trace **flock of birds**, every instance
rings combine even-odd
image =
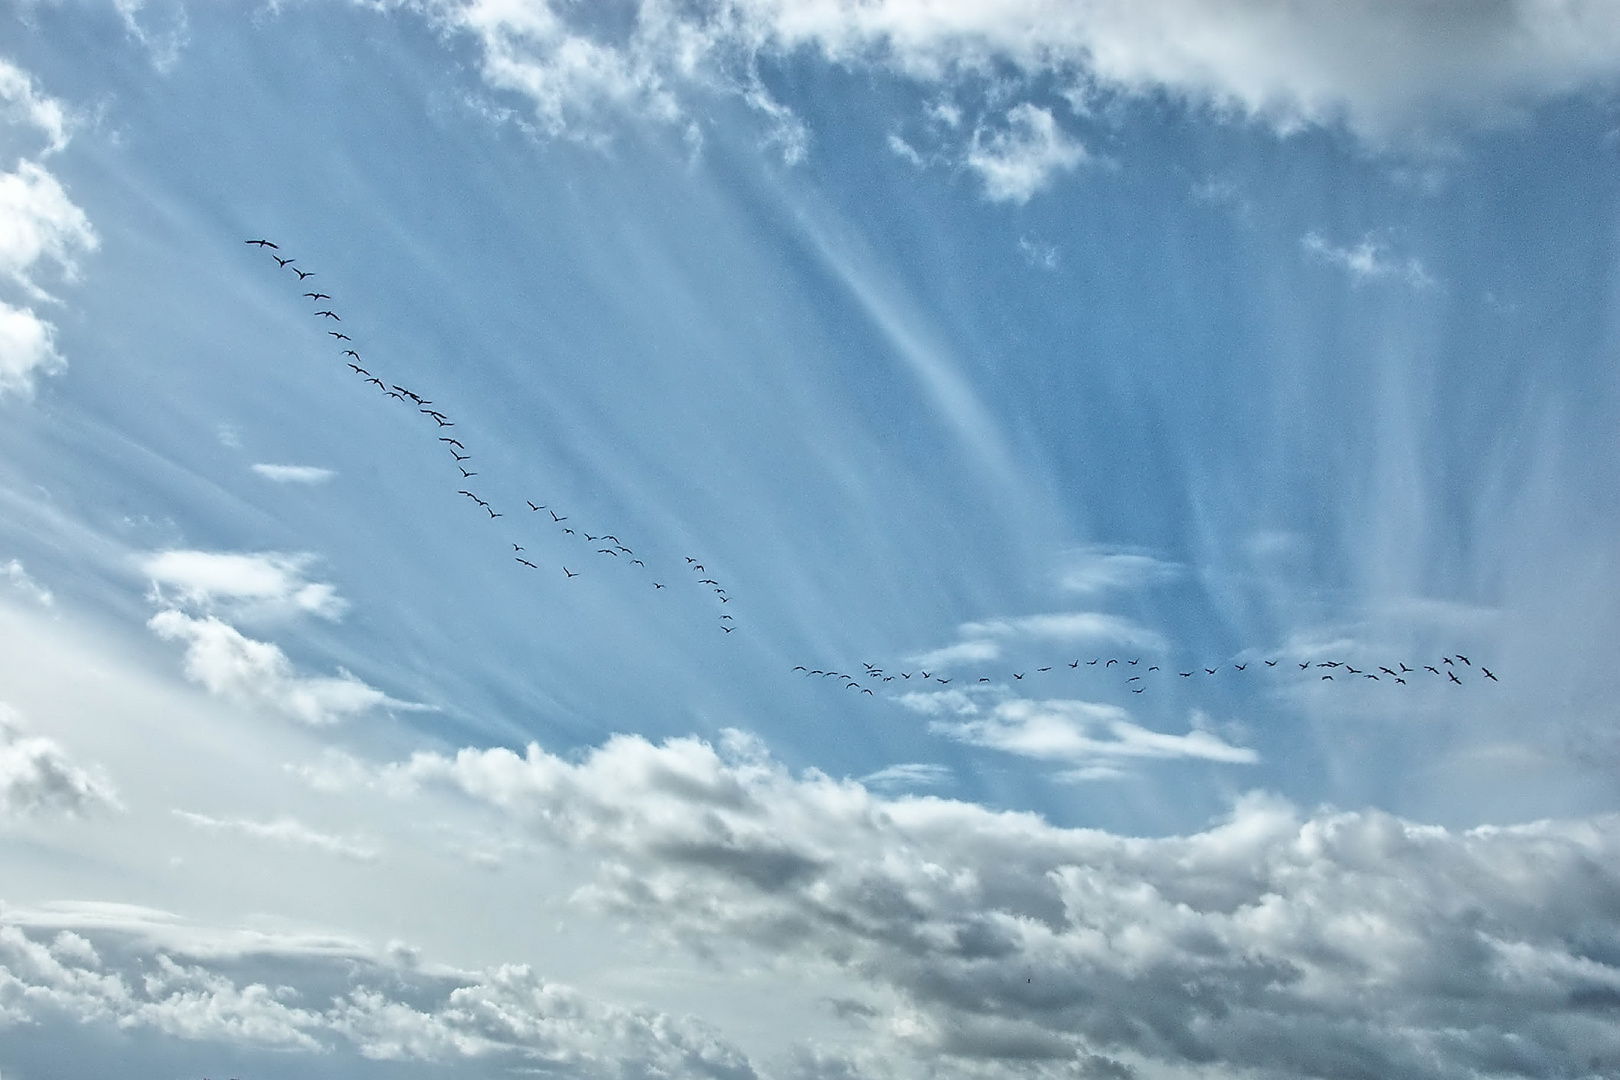
[[[433,424],[436,439],[450,455],[462,486],[457,492],[493,522],[508,515],[473,490],[481,471],[469,465],[477,464],[454,420],[428,399],[408,387],[383,379],[379,363],[364,358],[332,305],[332,296],[316,287],[302,294],[310,301],[345,366],[366,385],[374,387],[379,394],[415,411]],[[565,580],[583,576],[590,561],[607,559],[643,574],[654,591],[666,590],[667,580],[658,580],[644,559],[612,531],[588,529],[553,504],[524,500],[529,515],[547,515],[539,519],[552,527],[560,538],[573,538],[572,543],[583,545],[577,558],[558,563]],[[728,605],[732,598],[720,581],[695,556],[685,556],[684,569],[695,576],[691,581],[709,590],[719,606]],[[296,274],[298,285],[306,285],[317,273],[298,267],[296,258],[282,256],[280,246],[268,239],[257,238],[244,241],[274,259],[280,270]],[[542,565],[532,560],[528,547],[508,538],[515,563],[533,572],[542,572]],[[730,635],[736,628],[736,616],[722,607],[716,620],[722,632]]]
[[[1368,680],[1406,687],[1409,677],[1462,685],[1466,679],[1500,681],[1489,668],[1473,665],[1469,657],[1459,654],[1442,657],[1439,664],[1356,667],[1346,660],[1287,660],[1281,658],[1198,666],[1185,671],[1156,664],[1143,665],[1143,658],[1096,657],[1037,667],[1032,671],[1009,672],[1011,685],[1024,682],[1028,676],[1088,668],[1110,673],[1117,666],[1126,690],[1142,695],[1156,679],[1211,677],[1228,668],[1240,673],[1256,665],[1258,671],[1314,672],[1321,683]],[[383,396],[413,409],[432,424],[437,440],[449,454],[463,486],[456,491],[492,522],[508,516],[473,490],[480,471],[454,420],[427,398],[376,373],[381,367],[362,356],[327,294],[316,287],[304,293],[350,372]],[[612,531],[591,531],[552,504],[525,500],[527,511],[555,529],[558,536],[585,545],[571,568],[565,561],[557,564],[565,580],[584,576],[588,559],[606,559],[644,573],[653,591],[665,590],[667,582],[657,579],[641,556]],[[808,678],[822,678],[869,696],[898,679],[908,691],[926,684],[972,686],[997,683],[991,675],[953,676],[921,669],[888,672],[878,665],[863,662],[861,674],[799,665],[791,670]],[[683,557],[695,583],[709,590],[720,606],[730,604],[732,597],[718,579],[694,556]],[[244,242],[271,256],[281,270],[295,274],[301,286],[317,275],[298,266],[295,258],[281,256],[279,245],[267,239],[250,239]],[[532,572],[543,571],[526,546],[510,540],[514,562]],[[718,611],[718,627],[728,635],[736,629],[736,619],[729,610]]]
[[[1463,685],[1466,680],[1500,682],[1496,674],[1482,665],[1476,667],[1468,656],[1456,654],[1442,657],[1439,665],[1423,664],[1413,667],[1399,661],[1394,668],[1380,664],[1359,668],[1346,660],[1296,661],[1283,658],[1220,663],[1213,667],[1195,666],[1192,670],[1166,669],[1160,664],[1143,664],[1144,657],[1129,659],[1096,657],[1086,661],[1076,656],[1072,661],[1009,673],[1012,685],[1024,682],[1030,675],[1062,674],[1065,668],[1079,672],[1089,668],[1122,676],[1124,689],[1142,695],[1155,680],[1170,678],[1209,678],[1228,668],[1240,673],[1256,668],[1257,673],[1275,670],[1296,674],[1311,672],[1318,676],[1316,682],[1376,681],[1392,686],[1410,686],[1408,678],[1431,681],[1439,677],[1445,685]],[[863,662],[863,671],[857,674],[799,665],[791,669],[807,678],[833,679],[835,685],[875,697],[874,689],[901,679],[903,688],[914,693],[931,683],[941,686],[974,687],[984,684],[1009,685],[1008,681],[987,675],[953,676],[921,669],[888,672],[881,666]]]

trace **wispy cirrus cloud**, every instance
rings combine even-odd
[[[299,848],[358,861],[376,861],[379,853],[375,844],[362,838],[348,837],[322,832],[290,816],[284,816],[268,821],[259,821],[243,818],[220,818],[200,813],[176,809],[173,814],[189,824],[206,832],[238,836],[292,848]]]

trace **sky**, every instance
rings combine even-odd
[[[1227,0],[270,0],[6,0],[0,4],[0,1077],[484,1078],[1439,1080],[1620,1075],[1620,368],[1620,12],[1600,0]]]

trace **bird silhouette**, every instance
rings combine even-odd
[[[306,279],[310,276],[315,276],[315,272],[306,272],[294,267],[295,273],[299,274],[299,280],[302,281]]]
[[[370,376],[370,372],[354,363],[350,363],[346,365],[349,367],[355,372],[363,375]]]
[[[531,511],[538,511],[546,508],[546,506],[533,504],[532,501],[525,500],[527,505],[530,507]]]
[[[360,355],[354,349],[345,349],[342,354],[353,357],[357,361],[361,359]]]
[[[1472,667],[1471,662],[1468,657],[1461,654],[1455,654],[1457,658],[1463,661],[1466,665]]]
[[[324,310],[314,313],[318,317],[327,317],[336,321],[341,321],[340,317],[334,312],[330,310]]]
[[[1461,685],[1461,680],[1456,677],[1455,673],[1449,672],[1447,674],[1451,681],[1456,684]]]
[[[528,560],[517,556],[516,561],[517,561],[531,568],[538,569],[536,565]]]
[[[278,256],[273,256],[281,267],[285,268],[296,260],[292,258],[283,259]]]
[[[304,296],[315,301],[332,298],[327,294],[316,292],[304,293]]]
[[[458,467],[464,478],[470,478],[479,475],[477,472],[469,471],[462,467],[458,466]]]
[[[279,249],[277,245],[265,239],[250,239],[245,241],[246,244],[259,246],[263,248]]]
[[[344,341],[352,341],[352,338],[345,334],[334,331],[328,331],[329,336],[332,336],[336,339]]]
[[[1482,666],[1481,670],[1484,675],[1491,680],[1499,682],[1497,678],[1489,669]]]
[[[564,566],[562,568],[564,571],[567,578],[571,578],[577,576],[581,576],[577,573],[571,572]]]

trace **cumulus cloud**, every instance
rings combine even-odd
[[[380,957],[358,947],[310,949],[302,943],[254,935],[250,950],[158,946],[141,927],[100,919],[58,931],[22,924],[13,917],[0,924],[0,1022],[38,1026],[53,1021],[158,1032],[184,1041],[215,1044],[236,1054],[256,1050],[318,1054],[329,1062],[339,1052],[374,1061],[446,1063],[463,1071],[478,1061],[480,1075],[541,1071],[597,1080],[658,1076],[678,1080],[750,1080],[756,1075],[746,1056],[697,1020],[616,1005],[540,977],[525,965],[505,965],[469,974],[435,972],[408,962],[408,949]]]
[[[990,130],[981,127],[975,130],[965,158],[965,165],[981,177],[986,197],[992,201],[1023,203],[1048,186],[1057,173],[1074,169],[1086,156],[1082,146],[1065,134],[1049,110],[1023,102],[1007,112],[1005,127]]]
[[[53,298],[36,281],[41,266],[52,265],[66,281],[77,277],[77,256],[98,246],[98,239],[84,212],[72,202],[55,176],[42,163],[43,157],[66,146],[70,132],[68,113],[59,103],[36,90],[30,75],[0,59],[0,135],[9,144],[22,132],[44,137],[45,144],[34,157],[23,156],[12,171],[0,173],[0,276],[27,295],[31,303],[50,302]],[[31,392],[36,376],[57,372],[66,365],[55,344],[55,327],[29,306],[17,306],[0,299],[0,395]]]
[[[348,607],[329,583],[310,581],[305,574],[314,557],[306,554],[289,555],[275,552],[237,553],[174,549],[153,553],[142,560],[142,569],[151,579],[161,598],[163,588],[173,589],[181,602],[206,610],[221,606],[248,615],[312,614],[327,619],[338,619]]]
[[[987,717],[959,722],[935,722],[930,729],[962,742],[1035,759],[1065,762],[1084,767],[1104,766],[1110,776],[1117,773],[1120,760],[1135,758],[1193,758],[1217,762],[1251,764],[1260,760],[1254,750],[1230,745],[1212,733],[1197,728],[1183,735],[1160,733],[1135,724],[1127,711],[1116,706],[1081,701],[1013,699],[996,704]]]
[[[326,725],[379,708],[400,709],[419,707],[395,700],[341,668],[337,677],[308,676],[297,673],[288,657],[275,644],[250,638],[215,616],[194,617],[174,608],[154,614],[147,625],[163,639],[186,644],[184,668],[187,677],[212,693],[243,703],[261,706],[310,725]]]
[[[860,778],[863,784],[878,788],[939,785],[950,782],[952,775],[950,769],[942,765],[922,763],[905,763],[886,767]]]
[[[1412,824],[1376,811],[1303,813],[1270,796],[1242,798],[1227,819],[1195,835],[1146,839],[1054,826],[1037,817],[931,797],[887,798],[812,770],[794,776],[747,739],[734,735],[719,749],[697,739],[615,738],[580,759],[566,760],[536,747],[419,754],[382,771],[396,783],[448,786],[542,838],[591,852],[603,870],[581,899],[709,947],[740,942],[832,964],[887,991],[873,999],[873,1029],[933,1061],[1038,1060],[1102,1067],[1096,1060],[1282,1076],[1451,1078],[1468,1075],[1594,1075],[1620,1062],[1620,951],[1620,816],[1461,831]]]
[[[184,810],[174,810],[175,815],[193,826],[208,832],[240,836],[288,847],[301,848],[356,861],[374,861],[379,854],[375,845],[363,839],[324,833],[287,816],[270,821],[256,821],[240,818],[223,819]]]
[[[1173,0],[1156,4],[1131,0],[949,0],[629,0],[619,5],[588,5],[559,0],[405,0],[447,32],[471,36],[482,52],[483,76],[491,86],[528,97],[541,128],[560,133],[613,108],[674,120],[686,116],[682,95],[694,86],[759,96],[758,64],[808,54],[845,67],[887,71],[928,86],[1019,77],[1070,86],[1069,99],[1082,102],[1102,93],[1162,94],[1200,107],[1261,120],[1287,132],[1305,125],[1342,124],[1380,145],[1455,120],[1489,124],[1550,96],[1611,86],[1620,72],[1620,16],[1608,0],[1502,0],[1498,3],[1310,0]]]
[[[73,762],[59,744],[46,737],[25,735],[14,710],[0,702],[0,818],[28,816],[50,812],[77,815],[100,808],[116,808],[118,800],[111,786],[98,770],[88,769]]]
[[[336,475],[333,470],[321,467],[274,464],[252,464],[251,469],[260,476],[277,483],[317,484],[325,482]]]
[[[1370,234],[1352,247],[1334,246],[1317,232],[1308,232],[1300,241],[1304,250],[1316,259],[1344,270],[1357,284],[1380,279],[1390,279],[1400,281],[1414,288],[1427,288],[1435,283],[1416,257],[1401,258],[1392,254],[1387,243]]]

